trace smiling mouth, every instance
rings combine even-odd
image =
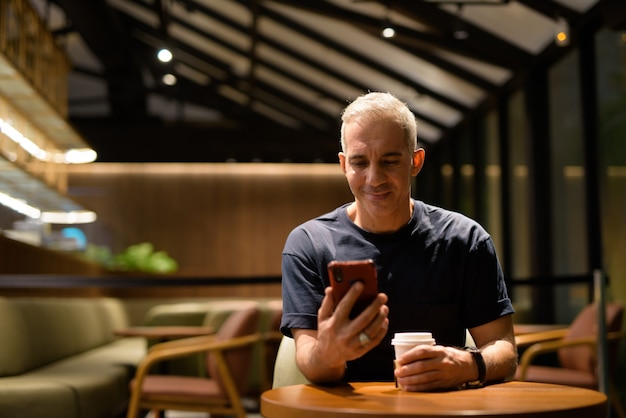
[[[390,195],[391,192],[389,191],[378,191],[374,192],[366,192],[367,195],[371,198],[380,200]]]

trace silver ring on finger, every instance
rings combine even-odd
[[[363,331],[359,333],[359,341],[362,347],[366,347],[372,341],[370,337]]]

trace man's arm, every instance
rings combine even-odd
[[[414,348],[398,359],[395,373],[398,383],[405,391],[425,391],[458,387],[465,383],[477,380],[479,376],[479,368],[472,354],[457,347],[420,345]],[[514,375],[517,363],[517,354],[513,332],[511,314],[469,330],[477,346],[480,350],[486,366],[486,382],[510,379]]]
[[[477,346],[481,351],[486,367],[486,377],[487,381],[509,380],[514,376],[517,365],[517,358],[518,358],[513,329],[512,315],[507,315],[486,324],[473,328],[469,330]]]
[[[308,380],[315,383],[329,383],[341,380],[345,372],[346,362],[360,357],[380,343],[386,334],[388,326],[388,309],[386,305],[387,296],[383,294],[378,294],[375,300],[360,314],[351,321],[349,314],[358,296],[364,287],[361,283],[355,283],[346,294],[344,298],[334,307],[331,287],[326,288],[324,298],[318,312],[318,330],[302,329],[292,329],[296,347],[296,361],[299,368]],[[369,337],[370,341],[367,345],[361,344],[359,336],[362,331]]]
[[[296,362],[299,368],[309,381],[320,384],[336,382],[342,379],[345,371],[345,361],[339,356],[335,356],[338,352],[331,352],[333,357],[324,355],[329,352],[318,345],[317,331],[304,329],[292,329],[293,334],[296,346]]]

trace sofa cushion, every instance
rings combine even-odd
[[[72,298],[14,298],[9,302],[21,312],[24,324],[22,331],[25,337],[30,343],[27,360],[20,371],[36,368],[110,342],[114,340],[113,328],[124,324],[122,319],[113,319],[119,316],[115,303],[110,300],[97,298],[92,299]]]
[[[0,380],[0,418],[80,418],[78,406],[72,387],[60,382],[35,378],[27,378],[23,376],[16,377],[5,377]]]
[[[129,368],[124,365],[111,365],[98,362],[93,362],[79,354],[69,358],[38,369],[25,375],[25,377],[57,382],[72,388],[75,395],[80,417],[98,418],[115,416],[122,412],[130,396],[128,389],[129,375]]]
[[[0,319],[2,323],[0,339],[2,342],[0,345],[0,376],[9,376],[16,375],[32,367],[31,354],[31,347],[27,331],[27,324],[23,317],[22,312],[7,299],[0,297]]]
[[[79,416],[93,418],[117,416],[124,410],[130,395],[128,387],[128,383],[134,375],[136,365],[145,354],[145,341],[141,338],[125,338],[67,358],[24,374],[24,378],[55,382],[71,388],[75,394]]]

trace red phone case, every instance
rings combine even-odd
[[[332,261],[328,264],[328,271],[334,298],[335,305],[340,301],[353,283],[360,281],[364,284],[364,289],[355,304],[351,312],[350,317],[355,317],[372,302],[378,293],[377,274],[376,268],[373,260],[369,259],[368,260]]]

